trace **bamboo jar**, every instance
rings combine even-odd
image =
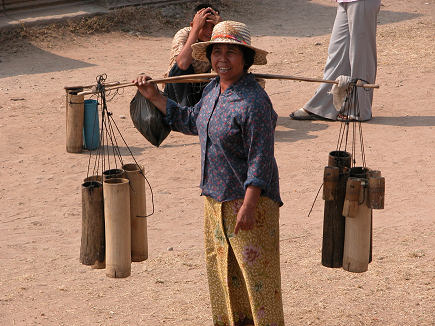
[[[106,275],[110,277],[119,278],[128,277],[131,273],[131,236],[130,213],[130,198],[129,183],[128,179],[120,178],[114,178],[110,179],[106,179],[103,184],[104,204],[106,239]]]
[[[133,262],[138,262],[146,260],[148,256],[147,228],[146,207],[145,181],[144,176],[144,169],[136,164],[125,164],[123,167],[126,177],[130,183],[130,205],[131,227],[131,257]]]
[[[78,90],[68,90],[66,96],[66,148],[67,152],[72,153],[81,153],[83,146],[83,135],[84,113],[84,95],[76,95]]]

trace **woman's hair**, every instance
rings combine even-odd
[[[244,61],[244,70],[247,71],[253,64],[255,56],[255,51],[247,47],[235,44],[234,45],[236,46],[241,50],[243,55]],[[206,49],[206,56],[209,62],[211,63],[211,55],[213,48],[213,47],[216,43],[214,44],[210,44]]]

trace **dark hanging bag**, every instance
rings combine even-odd
[[[169,126],[163,121],[163,114],[148,100],[138,91],[130,103],[130,115],[136,129],[154,146],[158,147],[169,134],[171,130]]]

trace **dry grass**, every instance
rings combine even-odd
[[[25,25],[20,25],[14,28],[0,30],[0,42],[4,44],[8,42],[15,42],[18,40],[39,41],[46,42],[66,38],[70,36],[82,36],[92,34],[115,32],[149,35],[157,33],[172,35],[174,30],[185,26],[191,20],[194,6],[203,1],[191,1],[193,2],[168,5],[161,7],[143,6],[145,7],[128,7],[116,9],[105,14],[66,19],[58,22],[41,24],[31,26]],[[216,4],[223,12],[228,8],[230,1],[226,0],[215,1]]]

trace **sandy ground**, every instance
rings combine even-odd
[[[0,325],[212,325],[204,263],[202,201],[198,186],[200,174],[200,150],[197,138],[172,132],[160,148],[154,148],[135,130],[129,118],[129,102],[136,90],[128,89],[113,98],[108,105],[137,160],[144,165],[154,192],[155,214],[148,219],[149,260],[132,264],[132,275],[124,279],[107,278],[104,270],[94,270],[79,263],[81,228],[81,181],[86,175],[89,153],[71,154],[65,151],[65,102],[64,85],[93,83],[98,74],[107,73],[109,80],[129,80],[141,71],[158,78],[165,72],[172,34],[164,32],[146,36],[115,33],[72,38],[57,42],[30,42],[0,49],[0,150],[1,154],[0,227]],[[385,0],[379,17],[378,40],[378,82],[382,87],[374,93],[374,120],[363,124],[367,167],[381,170],[386,179],[385,210],[374,210],[373,260],[367,272],[359,274],[324,267],[320,264],[323,216],[323,200],[317,201],[310,217],[306,217],[321,182],[329,151],[335,150],[340,124],[335,122],[299,122],[290,120],[288,114],[302,106],[318,85],[288,81],[268,81],[266,88],[279,115],[276,137],[276,157],[280,171],[281,193],[285,205],[281,208],[281,263],[284,306],[286,325],[435,325],[435,319],[435,199],[435,126],[434,103],[435,80],[434,59],[434,18],[435,2],[431,0]],[[270,51],[269,64],[254,71],[321,77],[335,11],[335,3],[328,0],[255,1],[243,11],[222,13],[226,16],[250,24],[254,34],[254,44]],[[128,162],[125,145],[121,149]]]

